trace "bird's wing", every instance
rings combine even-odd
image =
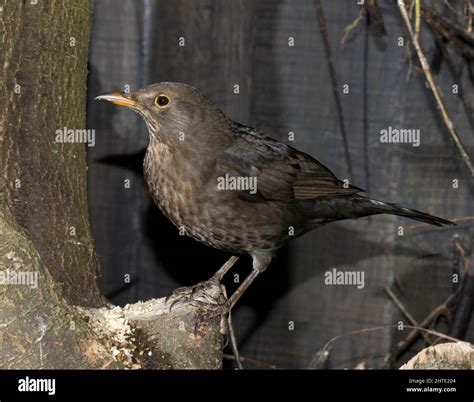
[[[256,177],[258,191],[254,195],[247,192],[242,192],[238,195],[247,201],[262,202],[266,200],[289,202],[296,200],[310,199],[332,195],[345,195],[365,191],[359,188],[340,181],[330,170],[310,156],[291,147],[263,135],[262,133],[245,126],[237,125],[239,134],[233,144],[224,152],[217,157],[218,164],[220,173],[246,177],[251,176]]]

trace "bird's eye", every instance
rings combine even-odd
[[[159,95],[159,96],[155,98],[155,104],[160,107],[162,107],[166,106],[169,102],[169,98],[165,95]]]

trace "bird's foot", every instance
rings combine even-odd
[[[169,306],[170,311],[188,306],[192,306],[197,308],[195,327],[195,333],[202,324],[215,317],[220,316],[224,322],[226,314],[230,311],[225,294],[221,287],[222,286],[217,279],[211,278],[210,280],[201,282],[196,285],[188,287],[181,287],[174,290],[165,300],[165,304]],[[225,327],[221,323],[221,328]]]
[[[191,305],[199,308],[203,304],[220,304],[222,296],[221,291],[219,291],[220,284],[218,281],[211,278],[210,280],[202,282],[192,286],[186,287],[181,287],[174,290],[165,300],[165,305],[169,305],[170,311]]]

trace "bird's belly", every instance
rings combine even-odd
[[[266,249],[270,250],[279,248],[278,242],[280,230],[275,227],[268,230],[270,226],[267,222],[266,228],[251,215],[243,216],[243,211],[238,211],[229,207],[229,205],[216,205],[212,208],[205,208],[201,209],[201,213],[196,219],[192,218],[187,221],[185,225],[187,234],[197,240],[212,247],[231,252],[238,253],[244,253],[249,252],[255,249]]]
[[[212,247],[234,253],[245,253],[255,249],[272,250],[279,248],[287,239],[288,226],[283,218],[288,212],[277,207],[266,204],[252,203],[240,200],[235,193],[218,191],[212,184],[206,185],[200,170],[192,166],[177,165],[165,146],[157,147],[155,145],[153,159],[160,161],[159,165],[149,163],[151,155],[147,155],[144,165],[145,171],[145,179],[152,197],[154,201],[166,217],[183,233],[203,243]]]
[[[181,233],[189,236],[202,243],[215,248],[234,253],[245,253],[256,249],[269,250],[278,249],[283,243],[282,231],[284,231],[279,222],[266,222],[261,219],[262,215],[260,211],[243,208],[236,208],[224,202],[220,203],[211,197],[203,197],[189,198],[189,192],[184,184],[178,184],[170,188],[163,182],[153,196],[155,202],[164,214],[179,229]],[[253,205],[254,209],[258,207]]]
[[[189,236],[202,243],[215,248],[234,253],[246,253],[255,249],[272,250],[279,248],[286,240],[284,233],[288,229],[282,226],[282,222],[278,215],[268,210],[268,206],[263,210],[263,205],[247,203],[242,201],[243,205],[236,205],[234,201],[201,191],[197,195],[191,183],[182,179],[174,180],[163,175],[149,186],[152,197],[162,212],[178,229],[181,233]]]

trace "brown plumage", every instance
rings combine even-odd
[[[195,89],[185,84],[166,82],[149,86],[130,94],[113,93],[96,98],[131,108],[144,118],[151,136],[144,163],[145,178],[154,201],[166,217],[193,238],[205,244],[237,255],[248,254],[253,258],[253,271],[229,300],[227,307],[232,307],[251,282],[267,267],[276,251],[291,239],[329,222],[385,213],[398,215],[439,226],[452,225],[450,221],[393,204],[370,199],[359,194],[363,189],[350,185],[345,185],[328,169],[312,157],[292,147],[271,138],[259,131],[232,121],[218,108]],[[219,189],[218,182],[226,177],[243,178],[256,182],[256,189],[225,190]]]

